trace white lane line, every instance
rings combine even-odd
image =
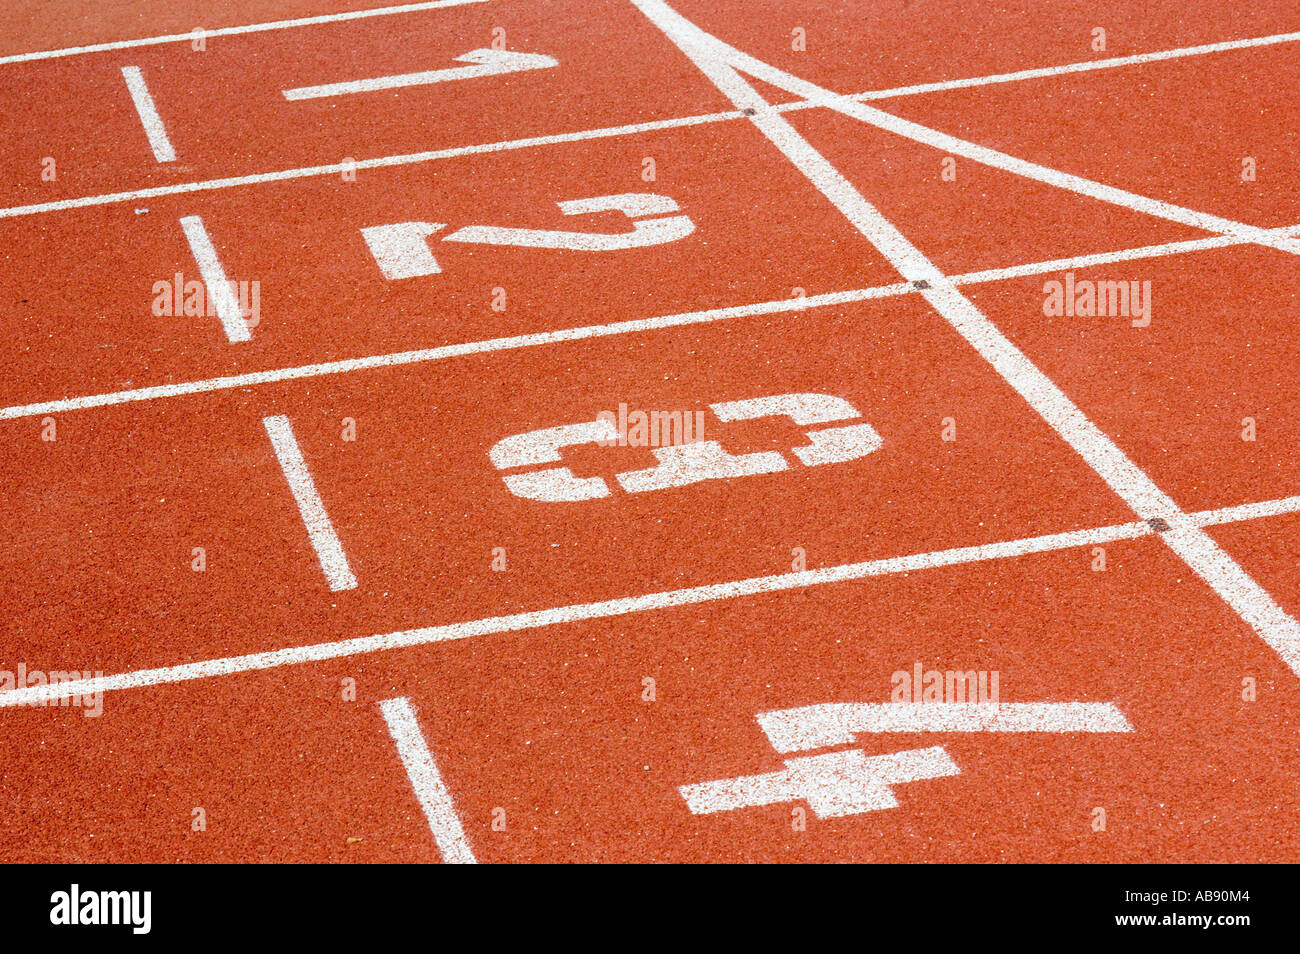
[[[661,0],[631,0],[738,108],[751,110],[750,120],[815,187],[892,263],[905,279],[922,284],[921,295],[1142,519],[1163,521],[1169,526],[1160,538],[1274,649],[1291,670],[1300,676],[1300,625],[1169,497],[958,289],[953,283],[780,115],[740,76],[733,65],[777,86],[791,78],[717,40],[672,10]],[[822,94],[820,88],[799,81],[798,93]]]
[[[156,159],[160,163],[170,162],[176,160],[176,154],[139,67],[135,66],[123,66],[121,70],[128,90],[149,142]]]
[[[910,282],[888,285],[663,316],[551,331],[308,365],[33,403],[0,408],[0,420],[162,399],[328,375],[427,362],[477,354],[769,314],[777,314],[920,293]],[[1248,240],[1228,235],[1211,238],[1160,244],[1105,253],[1091,254],[950,276],[955,284],[981,283],[1077,268],[1247,244]],[[1300,233],[1299,225],[1272,230],[1279,235]]]
[[[279,171],[88,196],[0,209],[0,219],[197,192],[320,176],[335,176],[347,171],[392,167],[487,153],[638,134],[743,119],[744,113],[734,110],[664,120],[597,128],[572,132],[368,159],[346,164],[341,163],[304,167]],[[1216,51],[1221,47],[1234,49],[1300,40],[1300,34],[1288,34],[1141,55],[1152,61]],[[901,87],[893,90],[870,91],[849,95],[847,99],[862,101],[927,91],[922,87]],[[770,107],[781,112],[821,108],[823,103],[802,100]],[[999,81],[1017,74],[999,74],[993,77],[953,81],[965,85],[978,85],[979,80]],[[1099,64],[1125,65],[1132,56],[1111,61],[1094,61]],[[1090,64],[1072,64],[1059,69],[1068,71]],[[168,39],[189,39],[185,36]]]
[[[857,734],[886,733],[1012,732],[1017,733],[1126,733],[1134,731],[1120,710],[1111,703],[964,703],[923,702],[917,703],[827,703],[763,712],[756,719],[776,751],[785,753],[852,743]]]
[[[348,563],[340,541],[315,486],[287,417],[280,415],[263,418],[263,422],[303,520],[325,576],[332,592],[356,588],[358,582]]]
[[[437,768],[419,726],[415,710],[408,698],[399,697],[382,701],[379,705],[410,781],[425,815],[437,845],[446,863],[472,864],[476,861],[447,789]]]
[[[557,60],[547,55],[483,48],[455,57],[455,61],[473,64],[466,66],[440,69],[282,90],[286,100],[297,101],[470,79],[555,67],[559,65]]]
[[[724,582],[637,596],[522,613],[223,658],[0,692],[0,709],[103,691],[116,691],[211,678],[436,643],[730,599],[982,561],[1008,558],[1145,537],[1157,533],[1146,520],[1128,523],[796,572]],[[1221,524],[1258,517],[1300,512],[1300,495],[1281,500],[1219,509],[1189,515],[1199,525]]]
[[[437,160],[509,151],[540,146],[615,137],[706,124],[741,117],[739,111],[700,115],[495,142],[369,159],[346,163],[337,163],[240,176],[81,197],[0,209],[0,218],[14,217],[168,196],[319,176],[337,176],[344,172],[403,166]]]
[[[933,82],[865,92],[853,95],[853,99],[864,101],[1050,77],[1067,74],[1149,63],[1175,59],[1300,41],[1300,31],[1261,37],[1219,42],[1188,47],[1039,68],[1034,68],[970,78]]]
[[[228,340],[234,343],[249,341],[251,337],[249,326],[242,313],[239,301],[226,275],[200,216],[185,216],[179,220],[206,287],[207,301],[214,306]]]
[[[206,38],[235,35],[406,13],[411,13],[483,2],[488,0],[427,0],[423,2],[403,4],[385,7],[314,16],[240,26],[202,30],[201,35]],[[194,41],[199,30],[181,34],[174,34],[12,55],[0,56],[0,65],[162,44]]]

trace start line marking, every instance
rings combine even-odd
[[[121,70],[129,92],[155,157],[159,164],[176,160],[176,153],[167,135],[166,130],[139,67],[135,66],[123,66]]]
[[[263,418],[264,425],[301,515],[331,590],[338,591],[357,588],[358,582],[348,563],[340,541],[312,479],[287,417],[279,415]]]

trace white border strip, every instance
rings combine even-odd
[[[265,417],[263,422],[303,520],[325,576],[332,592],[357,588],[358,582],[349,565],[341,543],[320,497],[293,432],[288,417],[281,415]]]
[[[176,155],[139,66],[123,66],[121,70],[128,90],[149,142],[151,148],[157,161],[163,163],[175,161]]]
[[[908,282],[888,285],[655,317],[521,335],[293,367],[54,400],[0,408],[0,420],[11,419],[198,394],[378,368],[394,367],[464,356],[761,315],[778,314],[917,293],[918,289]],[[1212,238],[1182,241],[974,272],[949,277],[954,284],[982,283],[1117,262],[1174,255],[1245,244],[1250,240],[1233,236],[1217,236]],[[1300,232],[1300,224],[1271,230],[1281,236]]]
[[[296,27],[431,10],[483,2],[488,0],[428,0],[422,2],[315,16],[241,26],[198,30],[183,34],[173,34],[130,40],[109,42],[37,52],[0,56],[0,65],[162,44],[193,41],[199,35],[205,38],[236,35]]]
[[[379,705],[406,772],[445,862],[459,864],[475,864],[476,860],[454,807],[450,794],[437,768],[419,726],[415,709],[408,698],[399,697],[382,701]]]
[[[995,559],[1002,559],[1145,537],[1157,533],[1149,522],[1135,522],[836,566],[726,582],[584,604],[573,604],[549,609],[248,654],[0,692],[0,708],[38,704],[62,698],[226,676],[416,646],[703,603]],[[1300,495],[1282,499],[1223,508],[1187,515],[1198,525],[1207,526],[1300,512]]]
[[[243,315],[239,301],[226,274],[200,216],[192,215],[183,217],[179,220],[207,290],[205,313],[209,302],[214,306],[228,340],[234,344],[251,340],[251,330]]]

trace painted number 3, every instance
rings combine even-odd
[[[774,473],[789,469],[786,456],[773,450],[732,456],[718,441],[702,440],[690,443],[649,449],[659,462],[653,467],[616,474],[615,479],[625,492],[638,493],[688,485],[702,481]],[[489,456],[496,469],[507,470],[561,462],[560,448],[588,443],[607,444],[619,438],[615,424],[604,418],[537,430],[505,437],[490,449]],[[722,422],[786,416],[799,425],[816,425],[859,417],[855,407],[840,397],[815,393],[794,393],[709,405]],[[528,499],[551,502],[579,501],[609,496],[611,491],[604,478],[579,478],[563,465],[502,475],[506,486],[513,494]],[[807,431],[808,444],[791,449],[793,454],[806,467],[849,461],[867,455],[881,446],[881,437],[868,423],[863,422]]]

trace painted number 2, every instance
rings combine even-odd
[[[624,213],[633,223],[630,231],[612,233],[546,230],[489,226],[467,226],[445,236],[441,241],[593,252],[613,251],[668,243],[690,235],[696,226],[687,215],[675,215],[659,218],[646,218],[680,211],[674,199],[655,194],[626,193],[558,202],[559,209],[566,217],[611,211]],[[360,230],[385,279],[398,280],[440,273],[441,269],[430,248],[428,238],[446,227],[445,223],[406,222],[365,228]]]

